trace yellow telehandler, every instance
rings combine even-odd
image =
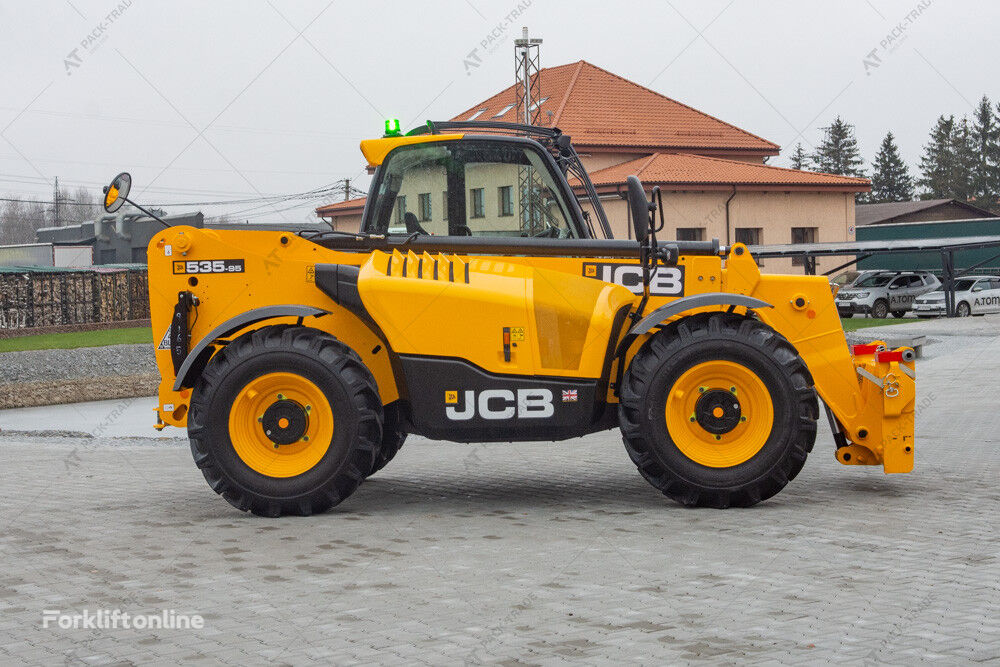
[[[828,279],[814,276],[762,275],[744,244],[656,240],[664,222],[658,188],[648,194],[635,176],[626,183],[634,240],[614,240],[599,199],[568,136],[553,128],[490,122],[429,123],[404,135],[388,122],[385,136],[360,143],[374,176],[359,231],[289,232],[168,227],[153,237],[148,248],[150,306],[160,376],[158,426],[187,427],[193,457],[212,488],[239,509],[267,516],[319,513],[344,500],[369,476],[390,462],[409,433],[460,442],[560,440],[620,427],[627,452],[643,477],[664,494],[686,505],[716,507],[749,506],[775,495],[799,472],[814,444],[822,400],[843,465],[882,465],[885,472],[909,472],[913,466],[914,356],[912,348],[887,349],[880,341],[848,349]],[[112,211],[128,199],[131,177],[121,173],[105,191],[105,207]]]

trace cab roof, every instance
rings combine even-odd
[[[433,134],[387,137],[365,140],[361,141],[360,146],[361,151],[368,163],[369,167],[373,168],[381,165],[388,153],[395,148],[400,146],[462,139],[465,135],[461,133],[453,133],[451,134]]]

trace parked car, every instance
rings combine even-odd
[[[937,277],[928,272],[899,272],[883,271],[864,276],[848,287],[841,290],[836,297],[836,305],[841,317],[851,317],[855,314],[866,314],[878,319],[885,318],[891,313],[894,317],[901,318],[909,311],[915,298],[939,288],[941,284]]]
[[[1000,276],[974,276],[956,279],[955,284],[955,314],[960,317],[993,313],[1000,313]],[[942,288],[923,295],[914,300],[913,311],[918,317],[925,318],[942,316],[946,315],[945,292]]]
[[[882,272],[882,270],[847,270],[829,279],[831,283],[841,286],[841,288],[849,287],[859,280],[869,275]]]

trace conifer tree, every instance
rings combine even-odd
[[[853,126],[847,123],[837,116],[831,125],[825,129],[825,135],[822,141],[811,158],[817,171],[848,176],[863,177],[864,173],[862,167],[863,161],[860,154],[854,132]]]
[[[801,142],[798,142],[790,158],[791,164],[791,168],[799,170],[804,170],[809,169],[810,163],[810,158],[803,148]]]
[[[913,180],[896,144],[894,134],[890,131],[886,135],[881,144],[880,149],[872,166],[872,191],[868,200],[872,203],[895,202],[912,200],[914,195]]]

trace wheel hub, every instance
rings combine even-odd
[[[728,433],[739,425],[742,414],[741,406],[735,394],[725,390],[713,389],[702,393],[695,406],[695,419],[702,428],[710,433],[717,435]]]
[[[270,404],[260,419],[260,423],[266,437],[277,445],[288,445],[302,440],[306,433],[308,426],[308,419],[306,411],[300,404],[292,400],[283,398]]]

